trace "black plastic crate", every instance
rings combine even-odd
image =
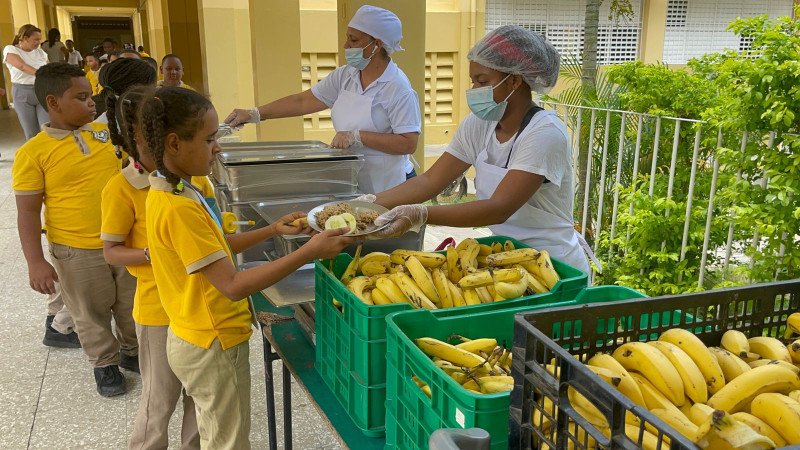
[[[596,446],[608,448],[641,448],[642,444],[625,436],[625,415],[629,411],[641,420],[640,431],[647,423],[657,430],[658,449],[698,449],[695,445],[643,408],[637,405],[592,373],[583,363],[597,353],[610,353],[623,342],[655,340],[666,329],[680,327],[693,331],[706,345],[718,345],[724,332],[730,329],[740,330],[750,337],[765,335],[782,338],[788,314],[800,311],[800,279],[682,295],[544,309],[525,314],[518,314],[515,319],[513,367],[515,386],[511,396],[510,443],[512,448],[589,448],[589,436],[596,441]],[[590,400],[606,417],[611,429],[611,439],[607,438],[572,408],[566,394],[570,385]],[[543,366],[553,359],[560,370],[559,377],[551,376]],[[541,407],[543,397],[549,398],[558,409],[558,413]],[[553,421],[553,426],[545,433],[540,414]],[[536,410],[538,421],[533,425],[532,419]],[[665,436],[669,437],[670,445],[665,442]]]

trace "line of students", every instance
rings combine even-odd
[[[207,179],[214,157],[221,150],[215,138],[219,119],[213,105],[202,95],[184,88],[147,86],[108,87],[109,126],[93,122],[95,110],[90,84],[80,69],[65,63],[50,63],[37,70],[35,93],[50,114],[51,121],[42,132],[19,148],[12,172],[18,208],[18,227],[33,289],[50,294],[58,280],[85,352],[93,368],[99,394],[109,396],[125,393],[125,380],[118,367],[142,372],[143,391],[130,448],[166,448],[168,421],[183,393],[185,414],[182,438],[184,448],[249,448],[250,398],[249,339],[252,333],[253,311],[247,297],[287,276],[307,262],[336,255],[352,241],[339,229],[318,234],[298,251],[269,264],[238,272],[231,256],[277,234],[310,233],[289,224],[304,213],[289,214],[271,226],[226,237],[205,197],[209,196]],[[44,259],[39,230],[42,204],[53,267]],[[117,61],[111,64],[136,65],[153,70],[142,61]],[[117,153],[123,149],[130,163],[123,168]],[[116,336],[112,334],[111,319],[116,323]]]

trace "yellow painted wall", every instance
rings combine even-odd
[[[10,0],[0,0],[0,40],[5,46],[12,42],[17,30],[14,26],[12,15],[12,4]],[[0,72],[0,88],[6,89],[6,95],[0,98],[0,108],[5,109],[9,109],[8,100],[11,94],[10,87],[10,76],[4,63]]]
[[[639,59],[648,64],[657,63],[663,61],[663,52],[665,39],[667,8],[668,0],[644,0],[642,14],[642,33],[640,42]]]
[[[28,4],[28,0],[11,0],[10,3],[11,7],[11,11],[13,18],[13,27],[15,31],[18,31],[21,26],[31,22],[31,18],[29,13]],[[36,19],[34,16],[34,22]]]

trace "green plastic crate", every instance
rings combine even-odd
[[[364,412],[369,406],[367,401],[351,410],[345,392],[353,390],[358,383],[369,387],[385,386],[386,381],[386,317],[391,313],[414,310],[408,304],[366,305],[351,293],[339,280],[352,258],[346,254],[341,254],[333,260],[316,262],[315,279],[315,307],[316,365],[323,379],[352,417],[369,415]],[[557,260],[553,260],[554,267],[561,279],[550,293],[527,296],[507,301],[438,310],[440,316],[460,315],[525,306],[534,306],[544,302],[550,303],[571,302],[579,292],[587,286],[588,275]],[[368,421],[369,427],[361,427],[365,433],[375,435],[383,433],[383,411],[374,414],[378,419]],[[479,243],[490,245],[495,242],[512,241],[517,248],[527,247],[520,242],[503,236],[492,236],[477,239]],[[345,378],[333,376],[340,367],[351,375]],[[341,310],[332,304],[334,298],[343,304]]]
[[[515,314],[553,307],[563,307],[565,303],[556,303],[556,294],[549,294],[549,301],[536,306],[527,306],[468,315],[442,317],[439,311],[422,310],[393,314],[388,317],[387,416],[397,422],[387,425],[387,448],[410,449],[425,449],[431,433],[440,428],[462,428],[479,427],[489,432],[492,438],[491,445],[492,450],[506,449],[508,445],[510,393],[480,394],[467,391],[437,367],[414,343],[415,338],[431,337],[445,341],[453,332],[471,338],[494,338],[508,348],[513,344]],[[582,290],[570,304],[584,304],[642,298],[646,296],[627,287],[603,286]],[[412,373],[431,387],[432,397],[428,398],[411,379]]]

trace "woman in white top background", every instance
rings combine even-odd
[[[364,193],[381,192],[405,182],[407,155],[414,153],[421,129],[419,100],[407,77],[391,58],[392,52],[401,50],[402,26],[398,17],[386,9],[366,5],[359,8],[349,23],[344,47],[347,64],[338,68],[309,90],[283,98],[254,109],[235,109],[225,121],[234,127],[248,122],[256,123],[262,120],[304,115],[330,108],[334,127],[337,132],[331,143],[332,147],[352,150],[365,156],[365,163],[359,173],[359,190]]]
[[[506,25],[488,33],[467,55],[473,88],[466,92],[466,99],[472,113],[463,120],[447,150],[428,171],[389,191],[362,198],[393,209],[378,218],[376,224],[390,223],[384,235],[398,235],[425,223],[457,227],[488,226],[494,234],[513,237],[535,248],[547,250],[553,257],[581,270],[590,272],[586,254],[593,257],[585,241],[575,230],[573,217],[574,181],[571,143],[565,126],[552,110],[543,110],[533,102],[532,91],[544,93],[555,85],[559,72],[560,58],[553,46],[539,35],[516,25]],[[457,205],[429,206],[422,205],[471,167],[475,168],[476,201]]]
[[[41,44],[41,48],[47,53],[49,62],[65,62],[69,56],[69,52],[64,43],[61,42],[61,36],[60,31],[56,28],[51,28],[48,32],[48,39]]]
[[[49,116],[38,100],[34,91],[35,73],[38,68],[48,63],[48,55],[40,48],[41,30],[34,25],[26,24],[20,28],[11,45],[7,45],[3,50],[3,61],[8,68],[11,75],[12,89],[12,99],[16,113],[27,140],[36,135],[40,130],[42,124],[48,122]]]

